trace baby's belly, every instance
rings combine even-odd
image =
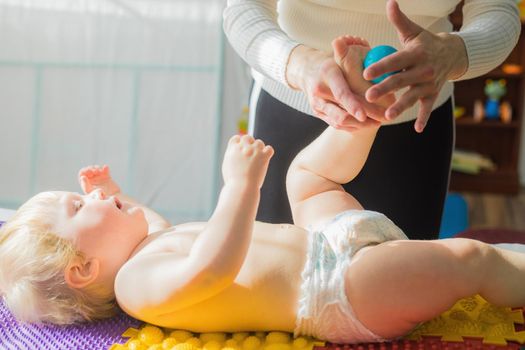
[[[256,223],[254,231],[254,238],[248,252],[244,263],[233,284],[222,292],[208,299],[184,309],[158,316],[144,321],[166,327],[190,330],[196,332],[277,330],[290,332],[294,330],[301,284],[301,273],[305,265],[307,245],[307,236],[305,231],[296,227],[288,225],[272,225],[260,223]]]

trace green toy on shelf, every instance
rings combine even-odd
[[[474,105],[474,118],[476,121],[480,121],[484,118],[492,120],[500,118],[505,123],[509,123],[512,118],[512,109],[509,103],[505,101],[500,103],[501,98],[507,93],[506,80],[502,79],[495,80],[487,79],[485,83],[484,93],[488,97],[484,105],[478,99]]]

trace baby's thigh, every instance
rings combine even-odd
[[[372,332],[386,339],[395,338],[406,334],[420,323],[414,319],[408,313],[400,299],[406,300],[406,296],[398,295],[405,289],[400,287],[404,283],[403,278],[407,272],[397,270],[392,264],[391,254],[396,252],[381,252],[383,243],[378,245],[363,248],[354,256],[344,272],[345,286],[345,292],[349,302],[360,322]]]
[[[469,270],[464,268],[465,263],[458,259],[455,249],[461,242],[452,245],[442,241],[420,241],[401,240],[384,242],[357,255],[345,272],[345,291],[358,318],[375,333],[388,338],[403,335],[419,323],[432,319],[448,309],[459,299],[474,294],[475,284],[468,278]]]
[[[422,308],[421,295],[432,298],[432,295],[425,295],[429,288],[429,281],[427,277],[418,280],[417,276],[424,271],[418,267],[410,253],[404,254],[399,251],[399,245],[405,245],[412,241],[390,241],[375,246],[363,248],[355,255],[345,271],[345,290],[347,298],[360,322],[371,331],[384,338],[395,338],[406,334],[430,315],[438,314],[443,311],[441,307],[431,310],[435,306],[431,300]]]

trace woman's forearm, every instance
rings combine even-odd
[[[237,0],[228,0],[227,5],[223,13],[223,29],[231,45],[243,60],[251,67],[257,71],[286,85],[286,67],[291,51],[299,44],[292,40],[282,31],[277,22],[277,0],[255,0],[251,1]]]
[[[486,73],[496,67],[504,61],[510,53],[516,44],[520,34],[521,28],[518,9],[514,0],[491,0],[493,1],[466,0],[463,9],[463,24],[460,31],[452,34],[460,36],[464,42],[468,58],[468,67],[463,75],[456,80],[464,80],[476,77]]]

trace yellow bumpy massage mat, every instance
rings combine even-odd
[[[407,336],[408,339],[419,340],[424,336],[441,336],[441,341],[463,341],[463,337],[467,337],[482,338],[484,344],[506,345],[508,341],[514,341],[521,344],[525,343],[525,331],[515,331],[515,324],[524,324],[523,310],[513,310],[509,308],[493,306],[479,296],[472,297],[463,299],[457,302],[452,308],[433,320],[424,323]]]
[[[232,333],[205,333],[197,334],[182,330],[163,330],[158,327],[150,325],[146,325],[139,330],[132,328],[128,329],[122,336],[131,338],[124,344],[114,344],[109,350],[312,350],[314,346],[323,346],[325,342],[320,342],[308,337],[300,337],[293,339],[291,334],[283,332],[254,332],[250,333],[246,332]]]
[[[146,325],[139,329],[130,328],[122,336],[131,338],[124,344],[115,344],[108,350],[312,350],[314,346],[323,347],[325,343],[312,338],[304,337],[293,338],[291,334],[282,332],[273,332],[207,333],[197,334],[182,330],[164,330],[158,327],[150,325]],[[509,308],[492,306],[479,296],[474,296],[459,301],[449,310],[438,317],[419,326],[410,334],[405,337],[405,341],[418,341],[422,346],[425,337],[441,337],[442,342],[463,342],[465,337],[482,339],[483,344],[506,345],[508,340],[522,344],[525,343],[525,331],[516,331],[515,324],[524,324],[523,310],[513,310]]]

